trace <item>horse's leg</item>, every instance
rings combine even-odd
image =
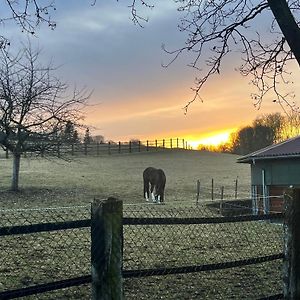
[[[149,201],[149,182],[146,180],[144,180],[144,198],[147,200],[145,201]]]
[[[153,184],[151,184],[151,190],[150,188],[152,200],[154,202],[156,202],[154,191],[155,185]]]
[[[160,192],[160,202],[163,203],[164,201],[164,188],[163,186]]]
[[[157,197],[157,203],[161,203],[161,198],[160,193]]]

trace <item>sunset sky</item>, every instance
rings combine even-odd
[[[194,147],[200,142],[215,143],[211,136],[226,137],[230,131],[252,122],[256,116],[282,110],[270,99],[265,99],[260,111],[254,108],[250,95],[255,89],[249,84],[250,78],[244,78],[235,70],[240,64],[238,53],[227,60],[221,70],[221,75],[213,77],[206,86],[202,95],[204,102],[195,102],[189,109],[185,116],[183,108],[193,96],[191,89],[198,72],[186,66],[190,61],[189,57],[183,56],[166,69],[160,65],[167,63],[172,57],[163,52],[161,45],[165,44],[167,48],[173,50],[184,44],[185,36],[177,30],[179,15],[172,0],[161,1],[154,10],[144,12],[151,20],[142,28],[134,25],[130,19],[129,1],[97,1],[95,6],[91,6],[92,1],[77,0],[73,1],[56,1],[57,10],[53,17],[57,22],[57,28],[53,31],[44,26],[39,29],[36,36],[32,38],[32,43],[42,48],[46,65],[51,58],[60,68],[57,73],[63,81],[67,81],[71,86],[86,87],[93,92],[90,102],[94,105],[87,109],[85,122],[91,126],[91,133],[103,135],[107,140],[124,141],[131,139],[149,140],[163,138],[186,138]],[[8,24],[2,28],[12,40],[12,47],[19,47],[19,40],[26,41],[26,37],[17,26]],[[294,81],[299,83],[299,70],[295,66]],[[295,87],[296,95],[300,93],[299,85]]]

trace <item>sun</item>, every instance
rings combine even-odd
[[[216,133],[212,133],[202,138],[195,139],[191,139],[189,142],[193,149],[198,149],[196,148],[200,145],[211,146],[217,146],[224,143],[228,142],[230,138],[230,136],[233,131],[234,130],[229,130],[225,131]]]

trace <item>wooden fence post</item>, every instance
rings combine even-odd
[[[121,142],[119,140],[118,145],[118,152],[120,155],[121,151]]]
[[[212,177],[211,184],[211,200],[214,200],[214,180]]]
[[[196,204],[198,204],[200,196],[200,180],[197,180],[197,193]]]
[[[220,196],[221,200],[223,200],[224,194],[224,186],[221,186],[221,195]]]
[[[170,140],[170,148],[172,149],[173,148],[172,141],[172,137]]]
[[[235,199],[237,199],[238,183],[238,179],[236,177],[235,184]]]
[[[141,152],[141,141],[138,141],[138,152]]]
[[[147,139],[146,146],[146,151],[149,151],[149,141]]]
[[[155,148],[157,151],[158,144],[157,140],[155,140]]]
[[[110,156],[111,152],[111,142],[108,142],[108,153]]]
[[[6,147],[5,154],[6,159],[10,158],[9,157],[9,152],[7,148]]]
[[[133,152],[132,151],[132,143],[133,142],[129,141],[129,153]]]
[[[123,231],[122,227],[123,211],[123,206],[122,201],[114,198],[109,198],[106,200],[102,200],[95,199],[92,205],[91,228],[91,253],[92,275],[92,300],[119,300],[123,299],[122,276],[122,262],[123,240]]]
[[[176,143],[176,145],[177,143],[176,148],[179,148],[179,139],[177,138]]]
[[[221,192],[220,199],[221,197],[220,202],[219,212],[222,216],[223,212],[223,205],[224,191],[224,186],[221,186]]]
[[[284,295],[284,299],[300,299],[300,238],[299,240],[300,232],[300,189],[289,189],[284,196],[285,211],[284,218],[284,254],[283,267]]]

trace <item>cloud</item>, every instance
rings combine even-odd
[[[233,69],[239,65],[239,56],[234,52],[223,65],[221,74],[210,78],[201,93],[205,103],[197,102],[193,103],[185,117],[182,107],[194,96],[190,89],[193,85],[194,77],[201,74],[186,66],[191,59],[190,55],[184,55],[167,68],[161,68],[161,62],[166,63],[172,58],[161,50],[161,44],[165,43],[169,49],[175,49],[184,44],[186,36],[178,31],[177,27],[180,13],[177,11],[173,0],[156,2],[153,11],[140,7],[140,13],[151,18],[144,28],[134,25],[130,19],[129,1],[98,1],[92,8],[87,0],[78,0],[71,3],[67,1],[57,1],[57,13],[54,17],[58,23],[57,29],[52,31],[42,26],[38,32],[38,38],[33,39],[44,49],[46,62],[52,57],[54,63],[62,66],[57,75],[71,84],[76,83],[78,87],[85,86],[94,90],[91,102],[101,104],[88,111],[86,122],[96,127],[95,132],[103,135],[109,139],[125,140],[131,137],[180,137],[191,134],[196,135],[218,130],[237,127],[253,120],[257,114],[277,110],[277,106],[267,100],[260,112],[255,110],[250,99],[251,87],[248,83],[250,78],[243,78]],[[11,33],[11,37],[20,30],[13,27]]]
[[[88,5],[83,4],[76,7],[72,7],[69,3],[64,5],[68,5],[68,9],[70,13],[64,16],[62,21],[58,22],[58,27],[60,27],[60,23],[63,30],[70,30],[74,31],[78,34],[82,33],[86,33],[90,34],[94,32],[102,32],[110,30],[112,28],[120,28],[123,24],[128,23],[128,13],[121,6],[116,3],[115,5],[111,4],[105,4],[102,2],[92,7]]]

